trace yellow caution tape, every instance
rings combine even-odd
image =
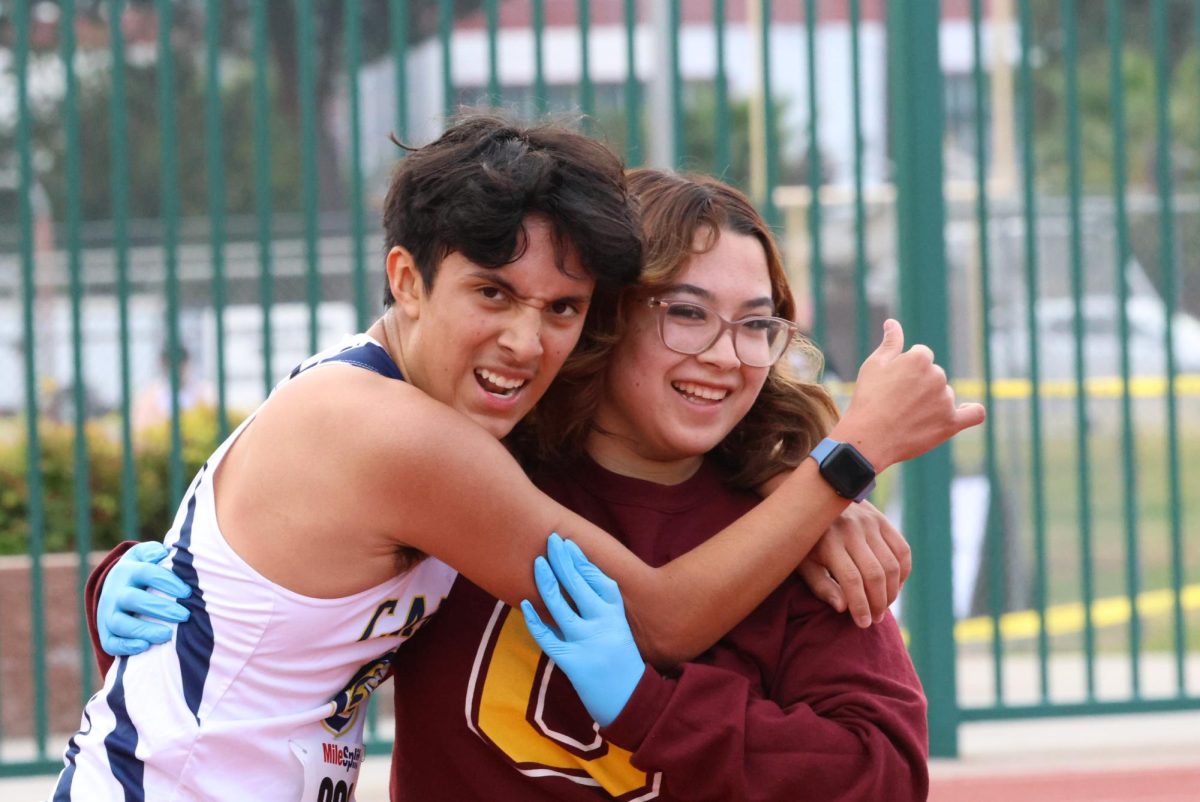
[[[1044,614],[1047,635],[1063,635],[1081,632],[1085,626],[1084,605],[1080,602],[1049,606]],[[1001,635],[1005,640],[1037,637],[1041,629],[1041,617],[1035,609],[1005,613],[999,618]],[[1129,597],[1110,597],[1094,601],[1092,605],[1092,626],[1098,628],[1123,624],[1129,621],[1132,608]],[[958,621],[955,628],[955,641],[960,644],[990,642],[993,637],[994,618],[982,616]],[[1143,592],[1137,595],[1137,609],[1140,617],[1166,616],[1174,609],[1175,593],[1169,588]],[[1184,612],[1200,609],[1200,583],[1183,587],[1179,604]]]
[[[1027,378],[993,379],[990,385],[992,397],[996,399],[1027,399],[1033,396],[1033,381]],[[1127,385],[1130,398],[1164,398],[1170,389],[1167,377],[1151,377],[1131,377]],[[1093,377],[1084,381],[1084,394],[1090,398],[1122,398],[1126,391],[1126,384],[1121,377]],[[1079,386],[1075,380],[1044,380],[1038,383],[1037,395],[1041,398],[1076,398]],[[989,384],[980,379],[958,379],[951,382],[959,398],[983,399]],[[1200,396],[1200,374],[1182,374],[1175,377],[1174,393],[1177,397]],[[853,395],[854,382],[827,382],[834,395]]]

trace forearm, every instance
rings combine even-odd
[[[776,494],[707,542],[658,569],[650,568],[611,536],[537,491],[524,477],[513,478],[511,458],[494,443],[454,450],[442,456],[445,473],[456,477],[455,498],[409,510],[406,531],[430,533],[417,546],[452,565],[477,584],[511,605],[537,596],[532,577],[533,557],[544,552],[550,531],[575,540],[591,560],[620,585],[632,630],[645,659],[658,667],[672,666],[703,652],[740,621],[787,577],[848,503],[829,488],[811,463],[800,467]],[[420,486],[408,488],[419,497],[436,498],[444,481],[431,472]],[[497,495],[495,487],[506,487],[506,493]]]
[[[779,480],[772,493],[749,513],[688,554],[663,567],[650,586],[623,586],[632,626],[640,644],[651,641],[660,650],[646,660],[659,666],[685,661],[707,649],[721,635],[739,622],[794,570],[851,502],[837,494],[821,476],[815,461],[806,460]],[[881,473],[893,464],[897,451],[871,427],[878,424],[871,416],[849,414],[838,423],[829,436],[855,445]]]
[[[810,460],[796,469],[773,495],[743,517],[701,545],[645,578],[635,575],[633,584],[614,573],[625,597],[627,611],[639,645],[653,644],[657,652],[644,652],[648,661],[660,667],[685,661],[706,650],[750,612],[791,573],[850,502],[834,494]],[[611,571],[600,559],[594,559],[604,571]]]

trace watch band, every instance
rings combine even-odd
[[[833,450],[841,442],[828,437],[825,437],[811,450],[810,455],[820,465],[824,460]]]
[[[822,475],[834,488],[837,493],[858,503],[864,500],[876,486],[876,481],[873,477],[866,485],[855,492],[844,492],[832,478],[826,474],[825,461],[834,450],[840,446],[844,446],[853,453],[854,457],[862,461],[874,472],[874,470],[869,461],[850,444],[827,437],[819,442],[810,452],[810,456],[815,459],[821,470]]]

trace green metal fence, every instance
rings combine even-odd
[[[901,516],[918,561],[900,611],[929,697],[933,753],[954,755],[960,721],[1200,707],[1200,553],[1186,535],[1200,517],[1200,248],[1192,247],[1200,211],[1200,12],[1185,2],[959,0],[938,6],[909,0],[684,1],[368,0],[345,2],[2,2],[0,10],[0,533],[0,604],[0,775],[53,770],[82,702],[99,683],[80,624],[87,555],[125,538],[160,537],[196,463],[298,358],[371,321],[379,269],[378,205],[397,151],[386,138],[427,142],[460,105],[498,105],[523,116],[572,111],[635,164],[655,164],[712,172],[746,188],[778,230],[809,329],[843,380],[872,348],[881,318],[899,314],[911,340],[931,344],[965,396],[988,404],[988,425],[913,463],[881,488],[876,501]]]

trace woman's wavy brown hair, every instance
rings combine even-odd
[[[641,209],[644,265],[640,282],[615,296],[605,295],[595,298],[583,337],[557,379],[519,434],[520,451],[538,461],[560,461],[580,454],[592,429],[613,348],[625,332],[627,314],[632,305],[672,284],[693,256],[713,248],[724,230],[756,238],[765,250],[776,315],[794,321],[796,309],[778,248],[764,220],[742,193],[715,179],[703,175],[678,174],[652,169],[638,169],[628,173],[629,191]],[[785,469],[797,466],[836,422],[839,410],[823,386],[798,380],[785,357],[770,369],[763,388],[749,412],[713,451],[733,486],[753,488]],[[801,338],[792,347],[806,348],[819,363],[820,353],[809,340]]]

